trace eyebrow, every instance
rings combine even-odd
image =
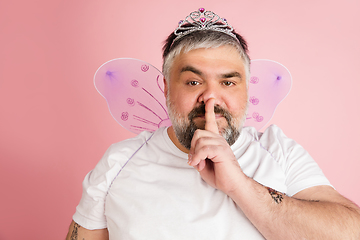
[[[200,76],[204,75],[203,74],[201,71],[191,66],[186,66],[182,68],[180,72],[181,73],[189,71],[194,73]]]
[[[181,69],[180,73],[187,72],[187,71],[192,72],[195,74],[200,75],[198,76],[203,76],[204,74],[199,70],[194,67],[190,66],[186,66]],[[225,79],[229,78],[233,78],[236,77],[241,79],[239,80],[242,80],[242,76],[239,72],[235,71],[233,72],[226,73],[224,74],[220,74],[219,77],[221,78],[225,78]]]
[[[223,78],[230,78],[237,77],[241,79],[242,79],[242,75],[238,72],[230,72],[232,73],[223,74],[219,75]]]

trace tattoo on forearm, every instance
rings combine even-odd
[[[283,196],[284,194],[277,191],[271,188],[267,187],[266,187],[269,193],[273,199],[277,204],[280,204],[282,202],[283,198]]]
[[[71,237],[70,239],[73,240],[78,240],[78,230],[80,227],[80,225],[76,223],[74,223],[74,228],[72,232]]]

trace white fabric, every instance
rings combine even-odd
[[[264,239],[243,213],[228,196],[206,184],[195,169],[187,165],[187,155],[178,149],[172,142],[168,136],[166,128],[161,128],[154,133],[144,132],[134,138],[112,145],[98,164],[85,178],[83,185],[83,196],[73,217],[74,221],[88,229],[95,229],[108,228],[111,239],[218,239],[253,239]],[[291,196],[302,190],[313,186],[330,184],[318,166],[305,150],[294,141],[286,137],[278,127],[271,126],[263,133],[259,133],[253,128],[246,127],[232,148],[245,174],[264,185],[285,193]]]

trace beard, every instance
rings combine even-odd
[[[205,115],[205,104],[196,107],[189,113],[187,117],[183,116],[174,109],[169,99],[167,99],[167,105],[169,113],[169,117],[172,123],[173,128],[176,136],[179,141],[186,149],[190,150],[191,146],[191,141],[196,130],[200,129],[204,130],[206,124],[202,124],[202,126],[197,126],[193,119],[197,117]],[[237,119],[232,116],[227,110],[215,104],[214,109],[215,114],[219,114],[225,118],[227,123],[225,127],[220,129],[220,133],[224,138],[230,146],[234,144],[240,135],[241,130],[244,123],[246,119],[246,108],[244,114],[241,119]]]

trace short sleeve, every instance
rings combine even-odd
[[[113,180],[117,174],[121,169],[120,161],[111,161],[112,159],[114,160],[114,146],[111,146],[106,152],[95,168],[86,175],[82,185],[83,189],[82,197],[79,204],[76,208],[76,212],[73,216],[73,220],[83,227],[90,230],[107,228],[106,218],[104,214],[105,208],[105,199],[109,188]]]
[[[112,183],[134,153],[144,144],[151,133],[147,132],[143,132],[134,138],[125,140],[121,142],[111,145],[94,169],[87,174],[83,182],[83,188],[82,197],[79,204],[76,208],[76,212],[73,216],[74,221],[83,227],[90,230],[107,228],[107,223],[105,213],[105,202],[108,191]]]
[[[323,172],[315,161],[305,149],[301,145],[297,144],[292,140],[295,144],[289,150],[287,157],[286,173],[287,179],[286,183],[288,187],[288,195],[292,196],[299,192],[303,190],[311,187],[323,185],[327,185],[332,186],[329,181],[325,176]]]
[[[276,159],[282,159],[279,164],[281,164],[286,177],[287,195],[292,196],[301,191],[308,188],[321,185],[331,185],[318,165],[306,150],[292,139],[288,138],[281,129],[274,125],[272,125],[266,130],[269,132],[264,132],[262,137],[271,138],[276,141],[273,141],[274,145],[269,147],[269,151],[276,155],[277,155]]]

